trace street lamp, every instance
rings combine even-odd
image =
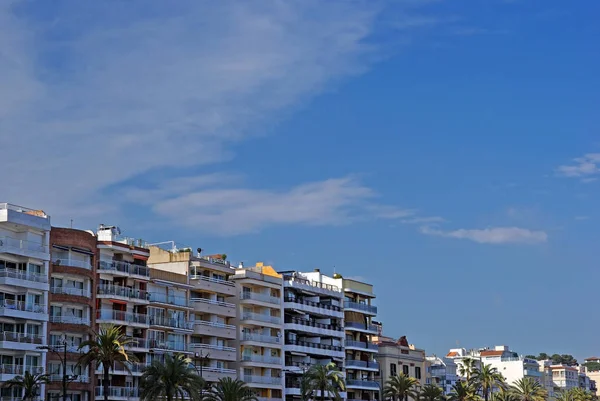
[[[67,375],[67,346],[67,340],[63,337],[57,345],[51,346],[38,346],[37,349],[46,350],[52,352],[58,356],[61,363],[62,369],[62,401],[67,401],[67,389],[68,381],[76,380],[78,376],[76,375]],[[60,348],[64,349],[62,354],[56,349],[61,349]]]
[[[199,352],[195,352],[194,357],[194,361],[196,370],[200,372],[199,373],[201,379],[203,379],[203,368],[204,362],[206,359],[207,361],[210,356],[210,352],[205,355],[203,355],[202,350]],[[203,391],[203,387],[202,387],[200,395],[202,399]],[[198,369],[198,360],[200,360],[199,371]]]

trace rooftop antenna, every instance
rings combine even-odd
[[[70,219],[70,227],[72,230],[73,226],[73,219]]]

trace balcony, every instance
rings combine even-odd
[[[89,383],[90,381],[90,377],[86,375],[67,375],[70,376],[70,377],[68,381],[70,383]],[[58,374],[53,374],[49,376],[49,380],[52,382],[62,382],[63,378],[63,377],[62,373]]]
[[[223,302],[215,300],[204,298],[191,298],[191,304],[194,308],[194,310],[198,312],[230,317],[236,317],[236,307],[234,303]]]
[[[236,326],[220,323],[207,321],[197,320],[194,323],[194,334],[201,335],[218,337],[232,339],[236,339]]]
[[[312,281],[296,277],[290,280],[284,279],[284,286],[296,288],[310,292],[314,293],[327,295],[336,297],[341,298],[343,295],[341,290],[336,286],[323,283],[319,282]]]
[[[23,319],[41,320],[46,321],[48,318],[46,305],[8,299],[0,300],[0,316]]]
[[[155,350],[177,351],[184,352],[188,352],[188,345],[184,342],[162,341],[151,339],[149,341],[150,349]]]
[[[248,384],[258,384],[276,386],[282,386],[282,378],[280,377],[265,376],[249,375],[244,375],[243,380]]]
[[[146,367],[151,365],[148,363],[129,363],[128,365],[129,371],[123,365],[119,364],[110,368],[110,373],[114,375],[129,375],[140,376],[143,372]],[[95,374],[100,375],[104,373],[103,369],[103,365],[101,363],[96,367]]]
[[[108,388],[108,399],[114,399],[125,400],[133,398],[138,398],[139,394],[138,389],[133,387],[114,387],[112,386]],[[104,399],[104,387],[95,387],[95,393],[96,399]]]
[[[351,340],[347,340],[346,339],[345,344],[346,349],[354,349],[361,350],[369,352],[378,352],[378,345],[366,342],[363,342]]]
[[[125,345],[125,348],[134,350],[137,352],[142,352],[146,351],[147,352],[150,348],[150,341],[142,338],[131,337],[130,339],[131,341]]]
[[[190,343],[187,349],[191,352],[203,352],[204,354],[209,353],[210,355],[210,359],[229,361],[237,361],[237,352],[234,347],[220,346],[211,344],[199,343]]]
[[[41,243],[5,236],[0,236],[0,253],[8,253],[16,255],[50,261],[49,247]]]
[[[281,325],[281,318],[277,316],[272,316],[270,315],[251,312],[243,312],[242,319],[244,321],[252,321],[250,320],[266,323],[277,325]]]
[[[84,317],[68,316],[63,316],[60,315],[56,316],[50,316],[49,321],[52,323],[70,324],[81,325],[91,326],[91,324],[90,319]]]
[[[10,349],[17,350],[32,351],[36,350],[36,347],[43,344],[44,340],[44,336],[24,333],[6,332],[0,332],[0,349]]]
[[[349,331],[355,331],[368,333],[377,334],[378,332],[378,327],[374,325],[361,323],[357,322],[350,322],[346,321],[345,324],[345,329]]]
[[[242,292],[241,296],[241,300],[253,300],[269,304],[276,305],[281,305],[281,298],[272,296],[265,294],[254,292]]]
[[[346,387],[349,389],[360,389],[379,390],[380,386],[378,382],[377,381],[365,380],[359,380],[347,379],[346,382]]]
[[[116,324],[125,325],[149,326],[149,319],[148,315],[144,314],[132,313],[121,311],[102,309],[97,311],[97,319],[98,323],[112,323]]]
[[[193,331],[193,322],[178,320],[180,319],[171,318],[163,316],[155,316],[149,315],[149,321],[151,326],[159,326],[173,328],[182,330],[187,331]]]
[[[8,364],[0,364],[0,377],[4,376],[5,377],[11,375],[24,375],[25,371],[29,371],[32,374],[39,374],[44,373],[44,366],[31,366]]]
[[[148,293],[149,299],[151,303],[158,303],[183,307],[190,307],[187,298],[185,297],[176,296],[153,292],[154,293]]]
[[[8,203],[0,203],[0,223],[5,222],[16,224],[29,227],[33,227],[43,231],[47,231],[50,230],[50,217],[40,210],[36,210]]]
[[[122,276],[136,276],[142,278],[149,279],[150,275],[149,268],[145,266],[138,265],[122,261],[98,261],[98,272],[102,274],[110,274]]]
[[[261,364],[268,364],[281,365],[281,357],[274,357],[266,355],[260,355],[252,353],[253,354],[246,354],[242,355],[242,362],[253,362]]]
[[[285,340],[285,349],[286,351],[303,353],[308,354],[313,354],[326,355],[324,356],[343,358],[344,354],[343,348],[342,346],[318,343],[304,341],[302,340],[293,340],[289,338]]]
[[[194,289],[206,292],[221,294],[228,296],[233,296],[236,292],[235,288],[235,284],[231,281],[214,278],[209,276],[201,275],[190,275],[190,282],[194,287]]]
[[[345,368],[348,369],[364,370],[371,371],[379,371],[380,366],[378,362],[357,360],[346,359],[345,364]]]
[[[149,303],[149,294],[143,290],[110,284],[106,284],[98,286],[97,291],[97,298],[109,298],[118,297],[130,300],[133,302],[138,301],[145,304]]]
[[[375,316],[377,313],[377,307],[361,303],[350,301],[345,301],[344,304],[344,309],[347,310],[356,311],[361,313]]]
[[[284,306],[287,310],[292,308],[311,313],[326,316],[330,316],[340,318],[344,317],[343,311],[341,307],[334,305],[322,303],[315,302],[294,298],[289,297],[284,299]]]
[[[91,260],[80,260],[68,258],[54,257],[52,259],[52,264],[58,266],[76,267],[88,270],[92,270]]]
[[[338,337],[344,337],[345,335],[344,331],[342,327],[338,325],[334,325],[319,323],[310,320],[298,318],[290,316],[285,316],[286,329],[303,331],[307,332],[333,336]]]
[[[77,296],[88,298],[91,298],[91,293],[89,290],[69,287],[60,286],[62,287],[51,287],[50,289],[51,293],[56,294],[66,295]]]
[[[281,344],[282,342],[281,338],[279,337],[267,335],[259,334],[255,333],[243,332],[242,335],[242,340],[245,341],[251,341],[260,343],[277,344]]]
[[[220,368],[214,367],[202,367],[203,376],[202,374],[203,379],[209,382],[215,382],[223,378],[228,378],[236,379],[237,373],[235,369]]]
[[[35,289],[45,291],[49,290],[48,282],[48,278],[46,274],[42,274],[24,271],[5,267],[0,267],[0,285],[5,285],[13,287],[19,287]]]

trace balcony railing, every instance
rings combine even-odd
[[[186,307],[190,306],[186,297],[169,295],[164,294],[160,293],[152,292],[153,293],[148,293],[150,302],[153,302]]]
[[[32,209],[25,207],[9,203],[0,203],[0,210],[11,210],[17,212],[26,214],[41,218],[47,219],[50,217],[44,213],[44,212],[40,210]]]
[[[280,305],[281,301],[280,299],[281,298],[255,292],[242,292],[241,297],[242,300],[254,300],[272,304]]]
[[[187,351],[187,345],[185,342],[163,341],[156,340],[150,339],[149,344],[151,349],[171,350],[174,351]]]
[[[89,383],[90,380],[89,376],[85,375],[68,375],[68,382],[71,383]],[[49,380],[52,382],[62,382],[63,378],[62,372],[61,374],[53,374],[49,376]]]
[[[221,301],[213,300],[205,298],[191,298],[190,301],[194,303],[195,302],[210,304],[215,305],[222,306],[230,308],[234,308],[236,304]]]
[[[366,368],[379,369],[380,366],[378,362],[357,360],[346,359],[345,364],[347,369],[356,367],[361,368]]]
[[[162,326],[182,329],[189,330],[193,330],[193,322],[186,321],[182,321],[174,318],[170,318],[162,316],[154,316],[150,315],[149,318],[150,325]]]
[[[281,362],[281,358],[279,357],[274,357],[265,355],[249,354],[245,354],[243,355],[242,356],[242,361],[249,362],[254,362],[270,364],[280,364]]]
[[[351,340],[346,340],[345,342],[345,346],[348,347],[362,348],[363,349],[378,350],[378,345],[376,344],[369,343]]]
[[[57,257],[53,257],[52,259],[52,263],[57,266],[62,266],[77,267],[89,270],[93,269],[92,268],[91,261],[87,261],[65,258]]]
[[[109,398],[116,397],[122,398],[135,397],[139,397],[138,388],[130,387],[114,387],[112,386],[108,388],[108,394]],[[104,387],[95,387],[95,395],[98,397],[104,397]]]
[[[329,350],[336,351],[341,351],[343,350],[342,346],[333,345],[317,343],[302,341],[303,340],[298,340],[286,339],[285,344],[291,345],[295,345],[312,348]]]
[[[359,380],[347,379],[346,382],[346,386],[349,387],[365,387],[375,389],[379,389],[379,383],[376,381],[363,380]]]
[[[197,349],[206,349],[210,350],[211,349],[219,351],[227,351],[229,352],[236,351],[236,348],[232,347],[222,346],[209,344],[194,342],[189,344],[189,348],[190,350]]]
[[[142,338],[130,337],[131,342],[127,343],[124,348],[138,348],[149,349],[150,347],[150,341]]]
[[[44,337],[40,335],[23,333],[5,332],[0,332],[0,341],[7,341],[20,343],[37,344],[43,344]]]
[[[281,318],[277,316],[273,316],[264,314],[249,312],[244,312],[242,316],[242,320],[255,320],[268,323],[279,324],[281,323]]]
[[[0,364],[0,374],[6,374],[23,375],[25,371],[29,371],[32,374],[40,374],[44,372],[44,366],[28,366],[24,365],[4,364]]]
[[[377,314],[377,307],[361,303],[350,301],[345,301],[344,304],[344,308],[347,309],[355,309],[369,313]]]
[[[284,302],[291,302],[309,306],[331,310],[336,311],[342,311],[341,307],[334,305],[322,303],[315,302],[301,299],[293,298],[289,298],[289,297],[284,299]]]
[[[236,284],[233,282],[228,280],[224,280],[215,278],[201,274],[191,274],[190,277],[191,280],[200,280],[229,286],[233,286]]]
[[[130,369],[128,371],[124,366],[120,364],[116,364],[112,367],[110,369],[111,372],[122,372],[126,374],[130,372],[133,373],[142,373],[144,369],[151,365],[148,363],[130,363],[126,366]],[[99,363],[96,367],[96,374],[103,374],[103,364]]]
[[[214,367],[203,367],[203,371],[206,372],[210,372],[224,374],[233,374],[237,373],[235,369],[231,369]]]
[[[290,316],[285,316],[285,323],[304,325],[305,326],[318,328],[336,331],[343,331],[343,327],[336,325],[331,325],[319,323],[305,319],[298,318]]]
[[[10,278],[28,281],[40,283],[47,283],[48,279],[47,275],[38,273],[24,271],[11,268],[0,268],[0,278]]]
[[[62,286],[58,287],[51,287],[51,292],[54,294],[60,294],[78,296],[89,298],[91,297],[91,293],[89,290],[70,287],[67,287]]]
[[[226,266],[228,267],[229,266],[229,262],[220,258],[215,258],[207,256],[202,256],[201,259],[210,263],[218,265]]]
[[[15,251],[29,251],[48,254],[49,252],[48,246],[44,245],[40,243],[6,236],[0,236],[0,249],[5,251],[11,253]]]
[[[271,385],[278,385],[282,384],[282,378],[279,377],[265,376],[244,375],[244,381],[248,383],[268,384]]]
[[[345,323],[345,327],[348,328],[353,328],[365,330],[372,332],[377,332],[378,328],[377,326],[373,325],[356,322],[350,322],[346,321]]]
[[[14,310],[30,312],[43,314],[47,312],[46,306],[42,304],[38,304],[24,301],[19,301],[7,299],[2,299],[4,300],[0,300],[0,310],[4,309],[5,310]]]
[[[227,329],[236,329],[236,326],[222,323],[214,322],[200,320],[196,320],[192,323],[196,325],[201,325],[215,327]]]
[[[281,341],[280,337],[273,336],[254,333],[252,333],[244,332],[242,338],[245,341],[254,341],[274,344],[281,343]]]
[[[97,287],[97,295],[107,295],[124,297],[134,299],[149,300],[149,295],[146,291],[127,287],[110,284],[104,284]]]
[[[103,261],[98,261],[98,270],[105,271],[116,271],[124,273],[146,277],[150,277],[149,268],[147,267],[121,261],[109,261],[111,262]]]
[[[148,315],[144,314],[132,313],[120,311],[102,309],[97,312],[97,320],[112,320],[125,322],[130,323],[148,325],[149,323],[149,319]]]
[[[77,325],[90,325],[90,319],[84,317],[68,316],[64,316],[58,315],[60,316],[50,316],[49,320],[52,323],[79,324]]]

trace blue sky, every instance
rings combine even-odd
[[[154,241],[175,240],[180,244],[228,254],[233,261],[266,261],[281,270],[322,268],[374,282],[386,335],[407,335],[410,341],[438,355],[459,344],[465,348],[505,343],[521,353],[572,353],[581,358],[598,353],[593,305],[597,290],[597,204],[600,167],[600,79],[598,3],[548,0],[418,1],[306,1],[239,2],[69,1],[9,1],[0,3],[0,142],[4,171],[0,199],[46,209],[55,224],[91,228],[100,223],[119,224],[125,233]]]

